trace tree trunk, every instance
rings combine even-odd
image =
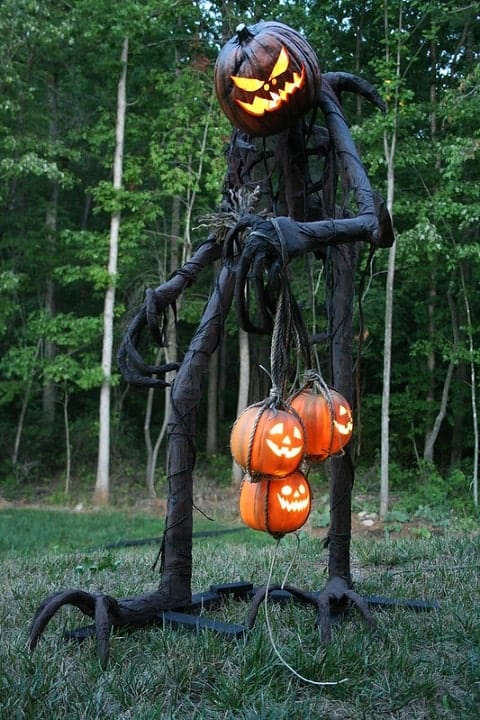
[[[239,380],[236,417],[238,417],[248,405],[249,396],[250,374],[250,363],[249,340],[249,334],[240,328],[238,336],[239,348]],[[233,461],[233,482],[237,485],[241,483],[243,476],[243,470]]]
[[[453,381],[453,386],[455,389],[455,401],[452,407],[453,422],[449,461],[450,469],[453,470],[459,467],[462,463],[463,457],[463,444],[465,433],[466,416],[468,403],[466,390],[468,385],[467,378],[467,368],[465,363],[462,362],[456,366]]]
[[[168,412],[169,404],[168,400],[169,396],[169,388],[165,388],[165,395],[164,418],[161,429],[157,436],[155,443],[152,443],[151,429],[151,423],[155,393],[155,388],[149,388],[147,395],[144,422],[144,437],[147,454],[146,475],[146,485],[148,497],[152,498],[156,498],[155,481],[155,473],[159,447],[166,433]],[[161,347],[157,353],[155,360],[155,365],[159,365],[163,350]],[[165,349],[165,363],[169,362],[168,352]]]
[[[12,453],[12,464],[14,468],[17,465],[25,419],[26,414],[31,395],[32,386],[34,378],[34,373],[30,372],[25,382],[25,389],[15,436],[14,445]],[[34,356],[34,361],[39,357],[42,341],[38,340]]]
[[[52,380],[48,380],[43,387],[42,396],[42,408],[43,430],[50,434],[53,430],[55,420],[57,396],[57,386]],[[45,300],[44,308],[46,313],[49,318],[54,318],[56,313],[55,306],[55,292],[53,278],[49,276],[46,281]],[[53,362],[55,358],[57,350],[55,343],[47,338],[43,344],[43,352],[44,360],[48,363]],[[52,221],[52,216],[48,219]]]
[[[396,253],[396,244],[394,243],[389,251],[386,287],[384,343],[382,403],[381,414],[381,469],[380,492],[380,506],[379,510],[380,518],[384,519],[388,511],[389,499],[389,460],[390,438],[389,434],[391,366],[393,323],[393,299]],[[398,85],[400,78],[402,14],[401,4],[399,4],[398,35],[396,52],[395,97],[393,111],[393,126],[390,138],[384,132],[384,153],[387,165],[387,208],[389,213],[393,215],[393,206],[395,183],[395,175],[394,164],[396,147],[399,99],[398,94]],[[384,2],[384,6],[386,54],[386,60],[389,61],[389,41],[390,31],[388,25],[388,3]]]
[[[389,250],[386,286],[384,344],[382,401],[381,418],[381,469],[380,502],[379,516],[384,520],[388,511],[389,499],[389,438],[391,367],[393,324],[393,299],[395,268],[396,247],[395,243]]]
[[[46,238],[45,249],[52,261],[55,255],[58,211],[59,187],[55,180],[52,185],[52,189],[50,201],[47,207],[45,220]],[[49,433],[53,432],[56,410],[57,394],[57,386],[52,380],[48,380],[43,387],[42,398],[42,407],[43,429]],[[47,98],[49,113],[49,139],[52,144],[56,142],[58,137],[57,116],[57,85],[55,75],[50,75],[47,82]],[[46,283],[44,309],[49,318],[54,318],[56,313],[55,302],[55,288],[51,268],[49,268]],[[53,362],[57,351],[56,344],[46,337],[43,349],[44,358],[47,362]]]
[[[433,270],[430,280],[429,296],[427,306],[428,321],[427,326],[427,335],[430,348],[427,357],[427,373],[428,371],[426,402],[427,409],[426,414],[427,423],[425,428],[424,449],[424,459],[428,455],[429,459],[433,461],[433,447],[431,444],[431,432],[428,426],[428,423],[432,421],[435,404],[435,395],[436,385],[435,381],[436,365],[436,356],[434,347],[436,334],[435,315],[435,309],[437,293],[435,279],[435,273]],[[426,445],[430,445],[429,449]]]
[[[151,437],[151,422],[153,407],[153,403],[155,395],[154,388],[149,388],[147,396],[144,419],[144,438],[147,455],[146,472],[146,485],[148,496],[155,499],[156,495],[154,484],[154,479],[155,469],[153,466],[153,445]],[[156,365],[158,363],[161,356],[158,351],[155,361]]]
[[[423,459],[428,462],[433,462],[434,456],[434,451],[435,443],[438,437],[442,422],[446,415],[450,387],[454,369],[454,362],[450,360],[445,377],[440,406],[431,430],[427,432],[425,440]]]
[[[434,456],[434,447],[440,431],[441,425],[446,415],[449,393],[456,362],[454,358],[458,349],[459,339],[458,323],[454,301],[451,292],[447,292],[447,296],[450,312],[452,324],[453,344],[452,358],[449,363],[445,377],[440,405],[432,427],[426,434],[423,459],[428,462],[433,462]]]
[[[440,410],[433,420],[435,404],[436,386],[435,377],[437,365],[435,347],[435,340],[437,332],[435,320],[435,312],[437,301],[436,270],[433,266],[431,274],[427,310],[428,316],[427,335],[430,347],[427,358],[427,369],[428,373],[426,403],[427,407],[426,417],[428,422],[432,422],[432,428],[426,427],[425,432],[423,458],[428,461],[433,462],[434,456],[434,447],[443,417],[446,412],[446,405],[453,369],[452,363],[448,368],[443,390]],[[437,50],[435,38],[432,38],[430,42],[431,70],[430,95],[431,110],[430,119],[430,134],[433,148],[437,147],[437,120],[436,109],[437,95],[436,80]],[[441,160],[437,151],[435,162],[436,171],[440,174],[441,166]]]
[[[472,318],[469,299],[466,290],[465,278],[462,266],[460,266],[462,289],[467,318],[467,322],[469,346],[470,378],[472,415],[473,421],[474,449],[472,487],[473,493],[473,501],[476,508],[479,504],[478,479],[478,470],[480,451],[480,440],[479,425],[476,395],[476,373],[474,357],[474,347],[472,331]]]
[[[65,484],[65,495],[69,496],[71,479],[71,450],[70,431],[68,407],[69,400],[68,387],[67,383],[65,383],[64,390],[63,407],[63,411],[65,435],[66,457]]]
[[[115,295],[115,278],[117,271],[119,230],[120,226],[120,212],[112,214],[110,230],[110,242],[108,268],[110,283],[105,295],[104,310],[104,327],[102,357],[102,365],[103,379],[100,395],[99,426],[99,437],[97,474],[94,495],[94,504],[99,505],[108,504],[109,500],[110,446],[110,408],[113,337],[113,322]],[[128,38],[123,43],[121,58],[122,69],[118,86],[117,107],[116,140],[113,174],[113,184],[114,190],[121,190],[122,184],[124,136],[126,108],[126,82],[128,55]]]

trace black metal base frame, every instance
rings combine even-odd
[[[193,595],[191,603],[188,607],[161,611],[158,616],[156,624],[175,628],[193,630],[210,630],[228,637],[237,639],[244,638],[254,626],[259,607],[266,598],[274,602],[283,603],[294,601],[311,605],[317,608],[319,619],[323,603],[321,591],[313,592],[304,591],[289,585],[281,586],[277,585],[254,587],[253,583],[246,581],[212,585],[210,589]],[[222,605],[228,598],[250,601],[250,607],[245,624],[228,623],[206,617],[201,613],[205,610],[216,608]],[[427,611],[439,609],[441,604],[437,601],[392,598],[381,596],[366,596],[362,598],[367,608],[379,608],[402,607],[415,611]],[[79,642],[96,635],[96,625],[89,625],[64,632],[64,639]],[[330,609],[331,621],[336,622],[341,621],[351,605],[346,603],[339,607]]]

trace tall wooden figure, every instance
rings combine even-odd
[[[343,91],[359,94],[383,111],[383,103],[374,88],[358,77],[343,72],[321,74],[316,54],[302,35],[281,23],[268,21],[248,27],[240,24],[234,37],[222,48],[215,67],[215,85],[220,105],[234,127],[227,155],[227,165],[220,216],[237,218],[202,242],[192,257],[172,278],[147,294],[146,301],[128,329],[119,352],[119,365],[127,381],[138,385],[163,386],[165,373],[174,367],[177,371],[172,386],[168,441],[168,506],[161,552],[161,579],[157,591],[123,600],[70,588],[47,599],[37,612],[32,625],[30,644],[33,649],[52,615],[64,604],[73,604],[95,620],[100,655],[105,663],[109,650],[108,638],[111,627],[144,625],[154,621],[162,610],[188,608],[191,601],[193,480],[197,413],[202,376],[221,338],[227,313],[235,302],[241,323],[248,332],[271,332],[275,310],[287,276],[285,272],[292,259],[310,252],[325,265],[331,384],[352,404],[353,400],[352,359],[352,315],[355,273],[359,242],[375,247],[390,247],[394,240],[390,217],[381,199],[373,191],[347,126],[340,99]],[[350,566],[351,499],[354,471],[348,450],[331,461],[331,520],[328,534],[329,578],[318,598],[323,635],[328,639],[330,611],[352,602],[371,620],[363,599],[352,590]],[[140,333],[147,325],[160,343],[166,311],[204,268],[222,258],[222,263],[201,321],[180,366],[147,366],[137,350]],[[254,319],[245,299],[250,293],[256,297]],[[256,199],[254,211],[241,203],[244,197]],[[298,318],[299,310],[292,296],[292,313]],[[323,113],[324,127],[317,124],[317,114]]]

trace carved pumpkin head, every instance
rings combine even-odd
[[[236,34],[221,50],[215,66],[215,86],[220,106],[234,126],[250,135],[261,136],[276,134],[288,128],[297,120],[305,115],[317,103],[320,90],[321,76],[316,54],[305,39],[290,27],[278,22],[268,21],[247,27],[242,24],[238,26]]]
[[[307,389],[302,391],[292,399],[291,405],[301,418],[305,428],[305,454],[308,459],[315,462],[319,462],[341,451],[349,441],[352,435],[353,429],[352,411],[346,399],[332,388],[328,392],[329,398],[325,394],[316,392],[312,389]]]
[[[304,452],[304,433],[301,421],[297,414],[292,411],[266,407],[262,402],[247,407],[236,420],[231,432],[230,443],[232,455],[237,463],[248,473],[254,476],[258,474],[282,477],[296,470],[303,458]]]
[[[307,479],[302,472],[297,471],[283,478],[262,477],[256,482],[252,482],[248,474],[243,481],[240,493],[240,515],[243,522],[248,526],[254,529],[268,532],[275,536],[280,536],[286,533],[295,531],[302,527],[308,518],[311,507],[311,490]]]

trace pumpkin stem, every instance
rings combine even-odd
[[[237,26],[236,31],[237,37],[240,43],[241,42],[245,42],[247,41],[254,36],[250,31],[248,27],[243,23],[241,23]]]

